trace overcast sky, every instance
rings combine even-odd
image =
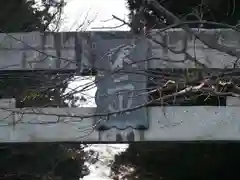
[[[98,27],[103,27],[116,26],[121,24],[122,23],[116,20],[105,21],[111,19],[112,19],[112,15],[114,15],[120,18],[127,20],[127,16],[128,12],[126,6],[125,0],[67,0],[68,4],[65,8],[64,15],[65,15],[64,20],[63,30],[69,31],[69,29],[72,30],[76,30],[79,24],[80,24],[84,21],[91,20],[95,19],[93,23],[91,25],[87,26],[87,30],[94,30],[91,28]],[[120,30],[126,30],[129,28],[126,26],[124,26],[116,29]]]

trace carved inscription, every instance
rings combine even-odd
[[[146,69],[146,63],[142,59],[147,56],[148,47],[146,41],[142,40],[124,39],[114,39],[108,40],[100,39],[96,44],[96,56],[98,60],[98,64],[96,65],[101,71],[96,78],[96,83],[98,89],[96,95],[97,113],[106,114],[105,121],[99,125],[98,129],[109,129],[113,127],[120,129],[126,129],[127,127],[140,128],[147,128],[148,125],[147,120],[147,113],[145,108],[134,109],[137,107],[147,102],[147,96],[143,95],[146,90],[146,76],[136,73],[137,71]]]

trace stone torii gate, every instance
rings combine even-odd
[[[15,108],[15,99],[1,99],[0,119],[0,142],[71,142],[75,141],[94,142],[164,141],[225,140],[240,140],[240,112],[238,107],[240,103],[239,98],[227,97],[225,106],[168,106],[164,107],[158,106],[146,106],[149,101],[146,91],[148,84],[149,77],[142,73],[149,69],[161,69],[174,68],[178,69],[197,68],[195,64],[183,53],[177,54],[170,52],[167,48],[163,48],[155,42],[143,37],[135,37],[129,32],[109,32],[75,32],[47,33],[34,32],[26,33],[0,34],[0,65],[1,71],[50,71],[54,73],[63,72],[77,72],[81,75],[96,75],[97,92],[95,96],[97,108]],[[199,41],[179,29],[173,29],[163,33],[153,32],[152,37],[177,51],[187,45],[187,53],[195,57],[203,64],[209,68],[232,68],[236,63],[236,58],[208,48]],[[221,44],[238,49],[240,44],[240,38],[237,33],[227,29],[215,30],[200,30],[204,34]],[[171,61],[160,61],[159,58],[171,59]],[[184,64],[181,59],[185,59]]]

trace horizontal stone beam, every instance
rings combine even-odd
[[[92,68],[100,59],[94,59],[94,55],[96,42],[104,42],[107,46],[111,44],[115,44],[121,39],[131,39],[135,37],[129,32],[108,32],[64,32],[56,33],[50,32],[8,33],[10,34],[0,33],[0,41],[1,45],[0,50],[0,70],[31,70],[36,69],[44,70],[55,69],[59,70],[70,69],[79,69],[82,71],[87,68]],[[148,40],[151,52],[148,59],[148,68],[199,68],[194,61],[194,58],[209,68],[232,68],[236,61],[240,57],[234,57],[220,51],[211,49],[191,35],[180,29],[170,29],[164,32],[154,31],[152,33],[152,39]],[[240,42],[240,37],[237,31],[226,29],[216,29],[214,30],[198,29],[193,30],[200,36],[211,41],[211,43],[215,43],[228,48],[233,48],[234,52],[239,52]],[[185,49],[186,54],[180,50]],[[156,42],[161,42],[160,44]],[[112,47],[113,49],[117,47]]]
[[[105,131],[98,131],[94,130],[95,121],[93,117],[88,117],[95,113],[96,108],[56,108],[30,109],[26,110],[13,108],[5,110],[1,110],[0,115],[0,142],[81,142],[94,142],[98,143],[105,142],[109,142],[113,143],[120,142],[145,141],[180,141],[219,140],[240,140],[240,115],[239,106],[235,103],[231,106],[222,107],[208,106],[190,106],[186,107],[182,106],[174,107],[152,107],[148,108],[149,130],[135,130],[129,127],[128,129],[123,130],[119,130],[115,128]],[[80,118],[80,116],[84,116],[89,118]],[[43,115],[37,115],[32,112]],[[62,118],[58,118],[61,114]],[[71,118],[66,116],[73,116]]]
[[[149,61],[149,67],[152,68],[202,68],[194,61],[196,60],[203,64],[209,68],[233,68],[234,64],[236,68],[239,64],[239,62],[235,60],[239,57],[231,56],[216,49],[212,49],[210,48],[195,37],[181,29],[170,29],[161,33],[157,30],[153,31],[151,36],[152,38],[151,42],[152,56]],[[235,51],[239,52],[240,48],[240,43],[239,32],[229,29],[192,29],[196,34],[206,40],[211,41],[212,44],[217,44],[223,47],[230,48]]]
[[[79,116],[90,116],[94,114],[96,108],[42,108],[44,109],[36,108],[21,109],[15,108],[9,108],[0,110],[0,142],[45,142],[68,141],[98,141],[98,132],[94,131],[93,126],[94,126],[94,122],[93,118],[82,118]]]
[[[83,59],[86,59],[83,54],[81,49],[83,48],[83,45],[86,50],[88,48],[84,44],[84,37],[80,36],[83,34],[69,32],[65,33],[59,33],[43,32],[45,33],[37,32],[31,32],[27,33],[0,33],[0,41],[1,45],[0,50],[0,70],[72,70],[81,69],[81,63],[83,66]]]

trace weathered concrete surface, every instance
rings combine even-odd
[[[149,61],[150,68],[157,68],[155,67],[164,68],[192,68],[197,67],[195,63],[187,57],[185,53],[174,53],[169,49],[172,49],[176,51],[180,51],[185,48],[187,53],[205,65],[210,68],[229,68],[233,67],[233,63],[238,59],[217,50],[214,50],[209,48],[193,36],[187,33],[181,29],[170,29],[170,30],[160,33],[159,34],[157,30],[152,33],[152,37],[162,43],[167,47],[164,48],[155,42],[151,41],[153,53],[151,57],[160,58],[156,60]],[[200,29],[194,29],[195,33],[209,40],[213,43],[232,48],[239,52],[240,50],[240,33],[233,30],[227,29],[216,29],[212,30]],[[167,59],[172,61],[166,61]],[[160,59],[163,58],[164,61]],[[184,60],[184,62],[180,62]]]
[[[100,39],[97,37],[102,37],[105,39],[118,41],[119,39],[134,38],[134,36],[129,32],[116,32],[72,32],[50,33],[44,33],[36,32],[24,33],[0,34],[0,69],[9,70],[45,69],[74,69],[78,68],[82,70],[87,67],[94,65],[97,59],[94,56],[96,42]],[[162,42],[166,47],[164,48],[150,40],[152,55],[149,56],[149,59],[154,58],[161,58],[149,61],[149,68],[191,68],[197,66],[183,53],[173,53],[168,48],[178,51],[186,47],[187,53],[201,62],[210,68],[219,68],[232,67],[237,58],[209,48],[194,37],[188,34],[184,31],[180,29],[169,29],[171,30],[159,33],[155,30],[152,34],[153,38]],[[238,32],[229,29],[203,30],[205,29],[196,30],[194,31],[203,37],[212,40],[210,41],[224,46],[233,48],[239,52],[240,37]],[[166,61],[167,59],[172,61]],[[179,62],[184,60],[184,62]]]
[[[66,141],[71,142],[78,142],[82,141],[87,142],[122,142],[145,141],[184,141],[207,140],[240,140],[240,114],[239,107],[223,107],[205,106],[185,107],[152,107],[148,109],[149,117],[149,129],[142,131],[129,128],[125,130],[118,130],[114,128],[106,131],[92,131],[94,124],[94,118],[64,118],[58,119],[57,115],[61,114],[68,114],[81,116],[94,114],[95,110],[94,108],[77,108],[73,109],[55,108],[35,109],[36,113],[40,111],[45,113],[56,114],[56,115],[28,115],[26,114],[22,117],[21,115],[1,110],[0,133],[0,142],[61,142]],[[20,109],[12,109],[12,111],[20,111]]]
[[[1,118],[0,123],[0,142],[47,142],[70,141],[98,141],[99,137],[97,132],[93,130],[94,124],[93,118],[86,118],[82,119],[77,117],[73,118],[68,117],[64,117],[58,118],[62,115],[69,116],[67,115],[84,116],[94,114],[95,109],[89,108],[74,108],[76,109],[62,108],[28,109],[28,112],[44,113],[45,114],[53,114],[51,115],[46,115],[26,114],[26,110],[15,109],[14,108],[6,110],[0,110],[0,114]],[[25,112],[24,114],[18,113],[17,112],[21,112]]]
[[[0,51],[0,70],[21,70],[44,69],[76,69],[79,62],[78,62],[81,58],[78,52],[81,52],[81,44],[82,40],[78,33],[49,33],[32,32],[28,33],[14,33],[8,34],[0,33],[0,44],[1,42]],[[79,44],[79,49],[76,49],[77,45],[75,44]]]
[[[157,107],[151,108],[149,113],[150,115],[150,124],[149,131],[144,132],[144,141],[178,141],[213,140],[240,140],[240,123],[239,118],[240,116],[239,107],[223,107],[205,106],[185,107],[181,106],[179,107],[167,107],[161,110],[161,108]]]

